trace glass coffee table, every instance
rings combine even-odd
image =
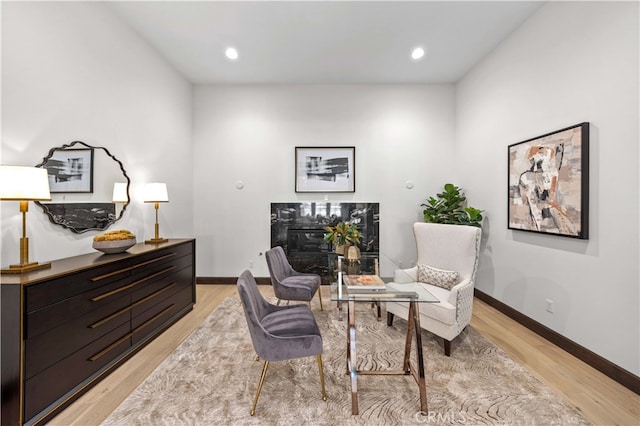
[[[339,270],[337,280],[331,285],[331,300],[337,302],[340,318],[342,314],[342,305],[346,303],[348,320],[347,337],[347,372],[350,376],[352,400],[352,414],[357,415],[359,412],[357,379],[358,375],[412,375],[418,385],[420,396],[420,411],[426,415],[428,411],[423,353],[420,323],[419,307],[420,303],[437,303],[438,299],[422,287],[402,284],[387,283],[373,274],[372,279],[365,278],[365,281],[383,282],[382,286],[378,285],[374,290],[363,285],[362,288],[348,288],[347,283],[353,282],[352,275],[345,275]],[[387,301],[404,302],[409,303],[409,313],[402,370],[369,371],[371,370],[357,370],[356,348],[355,304],[364,302],[380,304]],[[412,365],[410,358],[412,346],[414,338],[416,343],[416,350],[417,366]]]

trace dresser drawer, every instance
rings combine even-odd
[[[152,275],[169,267],[174,266],[178,259],[189,259],[189,263],[193,262],[192,248],[190,244],[182,244],[151,255],[141,257],[141,262],[132,269],[132,275],[135,277]]]
[[[144,297],[153,292],[165,283],[176,280],[180,276],[184,276],[184,272],[185,268],[191,270],[190,265],[190,256],[185,256],[174,260],[171,264],[163,265],[157,270],[147,272],[149,273],[135,274],[133,277],[137,285],[132,290],[132,303]]]
[[[131,275],[131,269],[135,262],[133,259],[127,259],[120,262],[101,266],[74,274],[72,274],[43,283],[27,286],[25,289],[25,304],[26,312],[29,313],[57,303],[64,300],[119,280],[125,279]]]
[[[25,332],[25,338],[29,339],[59,326],[73,318],[77,318],[89,312],[100,310],[105,305],[112,303],[112,301],[120,298],[124,296],[129,296],[132,290],[131,280],[129,276],[124,279],[113,280],[105,285],[95,286],[91,290],[31,312],[27,313],[26,317]],[[91,288],[88,284],[86,288]]]
[[[174,294],[152,305],[145,305],[140,307],[140,309],[147,308],[132,318],[133,343],[134,345],[144,340],[160,326],[179,312],[194,303],[192,288],[188,286],[180,286]]]
[[[63,396],[115,359],[131,346],[131,335],[129,329],[129,324],[124,324],[87,346],[60,361],[52,366],[26,381],[25,386],[25,399],[24,403],[25,419],[29,419],[44,409],[52,402]]]
[[[132,318],[135,318],[150,307],[157,304],[163,300],[171,297],[184,287],[188,287],[189,283],[182,279],[181,275],[188,275],[190,267],[169,276],[162,282],[158,282],[143,289],[146,296],[137,300],[133,305]],[[132,297],[136,297],[139,295],[132,295]],[[153,290],[153,292],[147,291],[149,290]]]
[[[72,317],[67,321],[43,334],[25,340],[25,377],[29,378],[46,368],[56,363],[61,359],[89,344],[117,327],[130,321],[131,317],[130,295],[125,295],[113,300],[107,304],[103,304],[95,310],[89,312],[79,317]]]
[[[140,284],[135,287],[131,294],[133,303],[147,296],[165,285],[166,283],[179,281],[184,282],[191,282],[193,269],[188,261],[189,257],[182,257],[173,263],[171,268],[164,268],[162,273],[157,272],[154,274],[148,276],[144,276],[139,280]]]

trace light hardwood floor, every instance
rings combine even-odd
[[[640,397],[502,314],[486,304],[476,299],[474,303],[474,311],[471,325],[513,358],[521,363],[541,381],[549,386],[568,402],[582,411],[596,425],[622,425],[627,426],[640,425]],[[99,425],[226,297],[237,297],[235,285],[197,285],[197,304],[193,311],[177,323],[53,419],[50,425]],[[271,287],[262,285],[260,289],[265,296],[274,296]],[[329,301],[329,287],[323,287],[323,301]],[[455,341],[451,350],[455,351]]]

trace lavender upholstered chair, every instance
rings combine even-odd
[[[259,291],[255,280],[250,271],[245,270],[237,280],[238,291],[243,307],[254,349],[259,357],[265,361],[255,397],[250,413],[253,417],[270,361],[271,362],[317,355],[322,394],[322,398],[325,402],[327,398],[325,390],[324,377],[321,355],[323,348],[322,337],[314,316],[309,307],[303,304],[282,306],[273,305],[265,300]]]
[[[275,295],[278,299],[278,306],[281,300],[306,301],[311,306],[310,302],[316,292],[318,293],[321,310],[323,310],[321,291],[320,292],[321,279],[319,275],[315,274],[303,273],[295,271],[289,263],[282,247],[276,246],[269,250],[265,253],[268,266]]]

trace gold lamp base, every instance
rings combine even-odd
[[[145,240],[145,243],[148,244],[157,244],[161,243],[168,242],[168,239],[164,238],[153,238],[149,240]]]
[[[32,262],[27,264],[19,264],[11,265],[6,269],[2,269],[1,272],[3,274],[19,274],[33,271],[52,267],[50,262],[44,263]]]
[[[29,262],[29,239],[25,236],[26,232],[26,210],[27,212],[26,202],[21,202],[21,211],[23,215],[23,236],[20,240],[20,264],[11,265],[6,269],[2,269],[0,272],[3,274],[19,274],[52,267],[51,266],[51,262],[42,263],[34,262]]]
[[[160,233],[159,232],[158,213],[158,209],[159,203],[155,202],[156,221],[155,224],[155,237],[151,239],[145,241],[145,244],[157,244],[161,243],[168,242],[168,239],[159,237]]]

